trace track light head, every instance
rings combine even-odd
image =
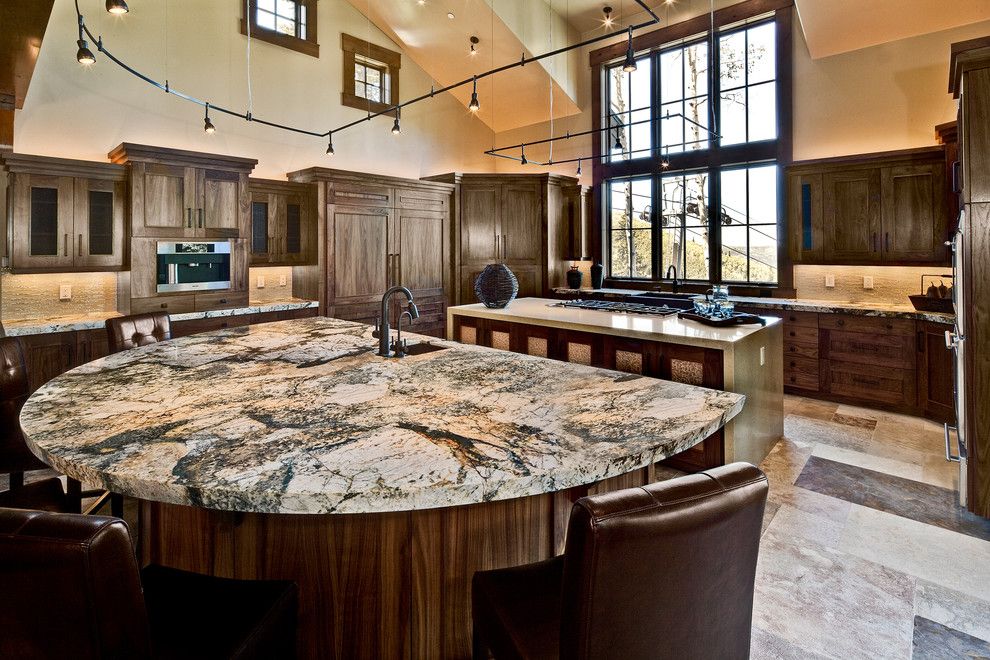
[[[125,0],[106,0],[105,6],[108,13],[115,15],[122,15],[128,13],[129,9]]]
[[[625,59],[623,66],[623,72],[630,73],[636,71],[637,65],[633,48],[633,31],[632,27],[629,27],[628,32],[628,41]]]
[[[472,56],[476,56],[477,54],[476,46],[481,40],[476,36],[470,36],[470,47],[469,54]]]
[[[480,104],[478,99],[477,90],[477,79],[475,78],[473,82],[473,89],[470,102],[468,107],[470,111],[475,113],[480,110]]]
[[[582,162],[579,158],[576,173],[577,177],[582,175]]]
[[[88,48],[88,44],[86,40],[80,38],[77,42],[78,49],[77,52],[77,60],[81,65],[89,66],[96,63],[96,59],[92,51]]]
[[[217,131],[214,125],[211,121],[209,115],[209,104],[206,104],[205,108],[204,125],[204,132],[208,135],[212,135]]]
[[[331,135],[328,142],[328,146],[326,150],[326,155],[330,156],[334,156],[335,152],[332,141],[332,137]]]
[[[397,135],[401,133],[401,129],[400,122],[398,116],[396,116],[391,131],[393,135]]]
[[[524,145],[521,149],[521,157],[520,161],[522,165],[527,165],[529,161],[526,157],[525,152],[525,150]]]
[[[613,146],[613,150],[623,151],[624,149],[623,145],[619,137],[617,135]]]

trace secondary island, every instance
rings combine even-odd
[[[43,386],[26,403],[20,417],[27,441],[37,455],[64,474],[140,500],[139,548],[141,560],[220,576],[292,579],[300,585],[299,653],[304,658],[470,658],[470,581],[474,571],[546,559],[562,550],[569,507],[580,495],[653,482],[655,465],[714,434],[743,409],[745,398],[738,394],[412,335],[412,355],[401,359],[378,357],[370,326],[324,318],[313,318],[236,328],[186,337],[120,353],[76,368]]]

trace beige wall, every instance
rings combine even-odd
[[[80,273],[13,275],[5,272],[0,278],[0,321],[94,314],[116,311],[116,273]],[[59,290],[62,285],[71,286],[71,301],[59,301]]]
[[[249,298],[251,302],[272,302],[292,298],[292,267],[250,267],[249,272]],[[259,288],[259,278],[263,278],[264,288]],[[286,284],[281,284],[282,280]]]
[[[952,269],[933,266],[912,267],[840,266],[823,266],[797,265],[794,269],[794,284],[798,297],[807,299],[902,304],[911,304],[907,296],[923,293],[921,282],[922,275],[936,275],[949,274]],[[863,276],[873,277],[874,288],[870,290],[863,288]],[[835,287],[825,287],[825,277],[828,273],[835,277]],[[944,278],[945,286],[952,286],[951,278]],[[934,283],[937,287],[943,278],[935,277]],[[925,288],[931,283],[931,279],[925,278]]]
[[[288,171],[318,165],[415,178],[456,169],[491,171],[494,166],[482,153],[491,143],[491,132],[447,94],[404,111],[401,136],[391,135],[391,118],[379,118],[334,137],[336,157],[325,157],[326,143],[321,139],[295,135],[213,113],[217,134],[204,135],[202,108],[161,92],[117,68],[103,56],[88,70],[75,63],[76,22],[72,0],[57,0],[24,109],[15,114],[15,150],[19,152],[98,160],[121,141],[127,141],[258,158],[257,176],[280,178]],[[132,11],[121,19],[109,16],[95,0],[81,2],[91,31],[102,36],[107,47],[135,68],[199,98],[242,111],[247,110],[246,40],[238,28],[242,2],[231,0],[175,0],[132,3]],[[323,131],[363,116],[364,112],[340,106],[342,70],[341,31],[393,49],[398,48],[344,0],[320,0],[319,9],[320,59],[258,41],[252,41],[252,80],[255,116]],[[428,91],[433,81],[408,58],[404,58],[399,81],[403,99]]]

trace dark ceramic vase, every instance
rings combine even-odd
[[[518,292],[518,283],[517,279],[510,269],[503,264],[491,264],[486,266],[482,272],[475,281],[474,290],[479,301],[489,308],[504,308],[515,298]]]
[[[591,285],[592,289],[601,289],[603,284],[603,277],[604,269],[603,265],[599,263],[596,263],[591,266]]]
[[[566,274],[566,280],[568,288],[573,289],[580,289],[582,284],[583,276],[582,272],[579,270],[577,265],[572,265]]]

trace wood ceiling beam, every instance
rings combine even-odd
[[[0,0],[0,110],[22,109],[55,0]]]

